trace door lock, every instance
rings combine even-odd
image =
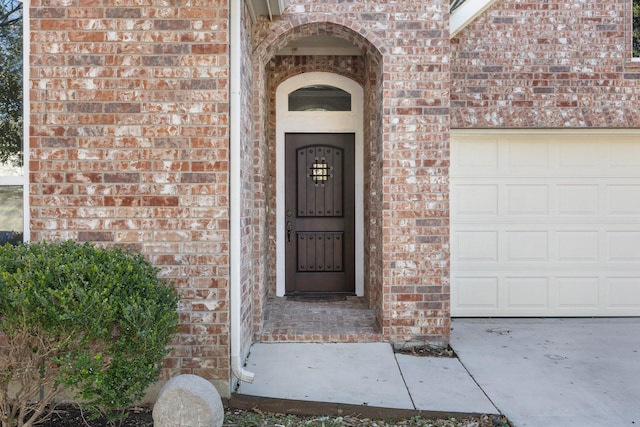
[[[291,236],[293,228],[293,224],[292,221],[287,221],[286,225],[287,233],[287,244],[291,244]]]

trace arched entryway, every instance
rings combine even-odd
[[[331,333],[314,333],[313,341],[368,341],[381,339],[380,328],[382,321],[382,234],[378,231],[382,224],[382,181],[381,177],[382,113],[382,55],[374,43],[346,26],[327,22],[311,22],[292,28],[284,29],[274,41],[257,45],[255,52],[260,58],[260,66],[254,69],[255,97],[259,99],[256,119],[262,125],[256,132],[256,139],[260,141],[268,175],[266,185],[265,281],[254,290],[254,319],[264,319],[267,302],[276,299],[280,303],[287,291],[286,274],[287,226],[285,148],[287,134],[348,134],[353,136],[354,160],[354,249],[353,264],[354,286],[351,294],[357,295],[357,307],[366,318],[363,322],[372,327],[348,330],[339,328]],[[300,88],[322,86],[339,89],[350,95],[352,103],[351,111],[289,111],[288,96]],[[261,323],[254,330],[256,339],[264,341],[308,341],[312,335],[304,333],[283,333],[266,336]]]

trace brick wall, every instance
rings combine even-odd
[[[364,191],[367,203],[364,211],[365,235],[365,294],[380,326],[384,318],[382,289],[383,285],[383,246],[380,238],[383,234],[382,221],[382,173],[383,151],[382,147],[383,117],[381,109],[383,96],[383,74],[381,68],[382,58],[369,55],[366,59],[368,73],[364,86],[364,105],[365,111],[364,140],[371,142],[364,145],[363,157],[365,162]]]
[[[266,153],[262,148],[262,140],[254,140],[253,130],[254,118],[254,102],[251,30],[252,24],[246,3],[244,1],[241,37],[242,44],[241,87],[242,111],[241,128],[242,206],[242,233],[241,314],[242,346],[240,353],[242,358],[246,357],[253,340],[253,332],[262,322],[263,295],[260,291],[264,285],[266,272],[265,200],[265,163]]]
[[[181,330],[165,363],[163,378],[190,372],[218,382],[219,389],[228,391],[229,371],[229,257],[228,0],[203,0],[192,4],[146,0],[34,0],[31,9],[30,215],[33,240],[88,240],[103,245],[129,246],[141,251],[175,286],[180,297]],[[257,328],[274,267],[271,220],[266,210],[274,195],[269,178],[273,152],[272,80],[305,70],[339,71],[355,78],[365,87],[365,202],[366,292],[388,340],[399,341],[414,339],[447,340],[449,332],[448,247],[448,191],[446,182],[449,154],[448,0],[390,3],[292,0],[283,18],[255,24],[251,38],[249,23],[245,18],[242,81],[244,107],[242,149],[242,340],[246,348]],[[328,34],[346,39],[363,50],[364,58],[307,57],[302,65],[273,55],[290,41],[312,34]]]
[[[152,263],[160,267],[163,276],[173,281],[181,298],[181,331],[166,362],[163,378],[179,373],[192,373],[220,381],[222,391],[229,378],[228,316],[228,26],[228,0],[203,0],[194,5],[148,0],[33,0],[31,10],[30,214],[33,240],[89,240],[100,244],[126,246],[141,250]]]
[[[477,127],[640,127],[640,113],[637,102],[640,95],[640,63],[631,63],[631,0],[552,0],[543,2],[527,0],[500,0],[452,40],[451,74],[452,82],[452,127],[464,128]]]
[[[366,164],[365,225],[366,269],[365,286],[387,339],[398,341],[418,339],[449,340],[449,288],[448,193],[447,180],[449,160],[449,77],[448,0],[391,3],[361,3],[326,0],[321,2],[291,0],[283,16],[272,21],[262,20],[255,27],[257,91],[267,87],[266,65],[280,49],[293,40],[317,34],[330,35],[346,39],[363,50],[365,57],[366,118],[365,133],[370,138],[365,145]],[[274,126],[265,109],[256,122]],[[377,74],[368,67],[379,68]]]

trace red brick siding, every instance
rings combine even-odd
[[[241,305],[241,345],[240,353],[242,357],[246,356],[253,341],[253,336],[255,316],[261,315],[262,298],[255,298],[260,295],[259,287],[264,286],[265,253],[263,239],[265,226],[264,167],[264,155],[260,149],[256,147],[253,135],[254,112],[253,108],[254,100],[252,76],[252,63],[251,22],[246,2],[243,2],[243,24],[241,36],[242,43],[241,52],[242,59],[241,72],[241,93],[242,99],[241,138],[242,150],[241,154],[242,208],[242,255],[241,292],[242,296]]]
[[[640,127],[640,113],[637,102],[640,95],[640,63],[631,64],[631,0],[554,0],[542,2],[527,0],[500,0],[452,40],[451,52],[452,106],[452,127],[462,128],[503,127]]]
[[[272,101],[275,100],[275,89],[285,80],[298,74],[319,71],[334,73],[342,75],[364,85],[364,78],[366,74],[364,57],[360,56],[276,56],[268,63],[268,71],[271,75]]]
[[[229,380],[228,301],[229,253],[228,0],[202,0],[197,4],[160,6],[152,0],[126,0],[99,2],[88,0],[34,0],[31,10],[31,126],[30,197],[32,238],[90,240],[103,245],[126,245],[140,250],[172,281],[181,297],[181,331],[165,364],[164,379],[178,373],[194,373],[210,379]],[[354,78],[365,87],[365,203],[366,293],[388,340],[399,341],[416,339],[447,340],[449,334],[448,241],[449,81],[448,0],[389,3],[291,0],[283,18],[255,24],[250,44],[248,18],[244,26],[243,63],[242,214],[242,339],[245,351],[261,320],[263,303],[274,277],[268,256],[273,254],[273,219],[265,214],[274,196],[268,176],[273,170],[273,92],[276,80],[304,71],[334,71]],[[291,41],[312,34],[328,34],[348,40],[363,50],[364,58],[323,57],[273,60],[274,53]]]
[[[380,326],[382,325],[384,317],[382,288],[383,284],[383,249],[381,238],[383,234],[382,223],[382,170],[380,166],[383,160],[382,153],[382,136],[383,126],[381,110],[382,108],[383,86],[381,67],[382,58],[376,58],[369,55],[366,59],[368,72],[364,87],[364,103],[365,113],[364,140],[371,143],[364,143],[364,152],[363,156],[365,164],[364,191],[366,201],[364,210],[365,236],[364,254],[365,260],[365,294]]]
[[[30,214],[33,240],[92,240],[104,245],[122,245],[139,249],[174,283],[181,298],[181,331],[165,364],[164,378],[179,373],[194,373],[210,379],[229,380],[228,313],[228,40],[228,0],[206,0],[187,6],[144,0],[93,1],[89,0],[33,0],[31,10]]]

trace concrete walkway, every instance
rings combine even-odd
[[[504,414],[518,427],[536,426],[555,427],[640,426],[640,319],[569,319],[493,320],[454,320],[451,343],[459,359],[430,358],[395,354],[389,344],[379,343],[355,344],[314,344],[302,343],[254,344],[246,368],[256,374],[254,383],[241,385],[237,393],[245,395],[313,402],[323,402],[448,413],[473,413]]]
[[[285,343],[281,344],[254,344],[246,368],[256,374],[253,384],[242,383],[238,393],[256,396],[296,400],[338,403],[400,409],[413,409],[481,413],[497,413],[496,409],[472,380],[457,359],[425,358],[395,354],[391,346],[385,343],[343,344]]]

